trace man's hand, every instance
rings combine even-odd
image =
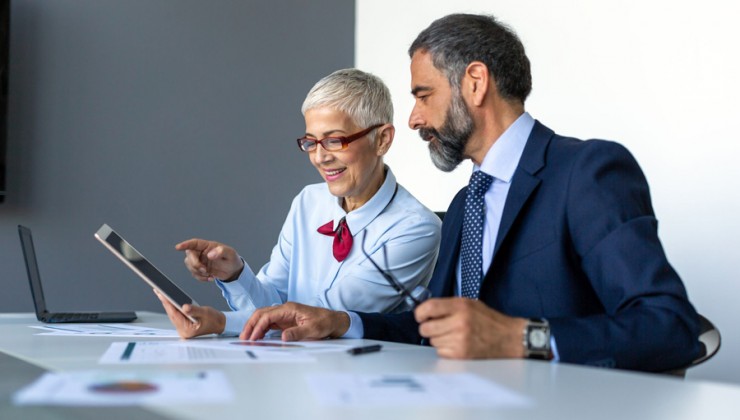
[[[218,242],[199,239],[190,239],[175,245],[176,250],[185,251],[185,257],[184,261],[187,268],[195,278],[201,281],[213,281],[217,278],[227,281],[235,280],[241,273],[244,267],[244,263],[234,249]]]
[[[180,336],[187,339],[202,335],[211,334],[219,334],[224,331],[226,319],[223,313],[210,307],[203,307],[188,305],[190,304],[183,305],[184,312],[198,321],[197,323],[193,323],[163,296],[155,290],[155,293],[160,300],[169,318]]]
[[[463,298],[429,299],[416,308],[414,314],[416,319],[420,324],[419,331],[422,336],[430,340],[430,344],[436,348],[439,356],[456,359],[513,358],[521,358],[525,355],[522,342],[526,319],[509,317],[490,308],[480,301]]]
[[[270,329],[282,330],[282,341],[316,340],[331,337],[342,337],[350,327],[350,317],[344,312],[335,311],[289,302],[282,305],[262,308],[255,311],[245,325],[239,338],[243,340],[255,340],[263,338]]]

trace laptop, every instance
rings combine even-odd
[[[48,312],[44,298],[39,270],[31,232],[29,228],[19,225],[18,229],[32,295],[34,303],[36,314],[38,320],[47,323],[111,323],[130,322],[138,318],[134,312],[76,312],[54,313]]]

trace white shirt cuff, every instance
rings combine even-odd
[[[229,311],[224,313],[226,321],[224,330],[221,335],[224,336],[230,336],[228,337],[238,336],[241,332],[248,319],[251,314],[245,311]]]
[[[350,319],[350,326],[346,333],[340,337],[342,338],[363,338],[364,332],[364,327],[361,319],[357,313],[350,311],[345,311],[348,315]]]
[[[550,345],[553,356],[552,362],[559,362],[559,354],[557,350],[556,340],[555,340],[554,336],[551,335],[550,340]]]

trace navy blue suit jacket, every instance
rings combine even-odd
[[[549,320],[561,361],[583,364],[651,371],[662,371],[686,365],[700,353],[698,316],[688,299],[682,282],[667,260],[657,234],[657,226],[645,177],[632,155],[620,144],[599,140],[583,141],[558,135],[540,123],[536,122],[513,178],[504,209],[491,265],[482,283],[479,299],[504,314],[520,317],[541,317]],[[454,197],[444,219],[439,257],[429,286],[434,297],[454,296],[466,187]],[[418,325],[410,312],[386,315],[360,313],[366,338],[414,343],[419,343]]]

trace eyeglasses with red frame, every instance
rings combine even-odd
[[[348,136],[328,137],[321,140],[306,137],[297,139],[298,146],[302,152],[311,152],[316,150],[317,144],[321,144],[324,149],[328,151],[337,151],[346,149],[350,143],[363,137],[371,132],[371,131],[384,125],[385,124],[376,124],[356,133]]]

